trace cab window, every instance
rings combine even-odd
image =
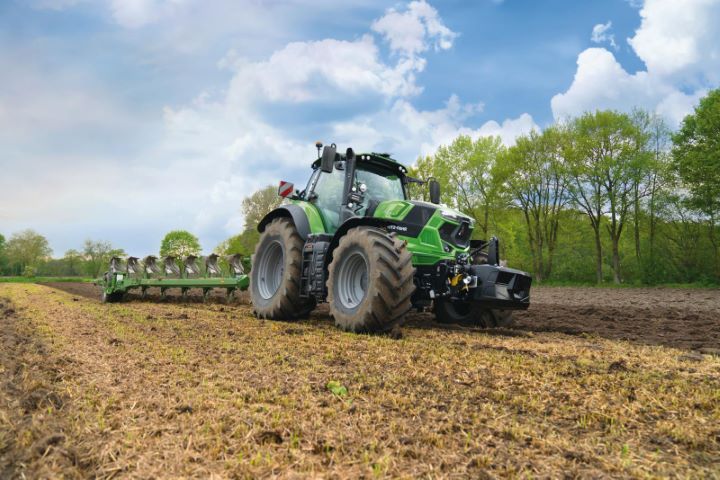
[[[327,232],[335,232],[339,226],[340,220],[340,213],[344,183],[344,170],[333,169],[333,173],[320,172],[318,179],[313,191],[314,203],[319,210],[323,219],[325,226]]]

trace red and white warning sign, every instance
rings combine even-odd
[[[282,181],[281,180],[279,186],[278,191],[278,195],[282,197],[287,197],[293,193],[294,188],[294,184],[290,182]]]

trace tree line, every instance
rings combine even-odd
[[[33,277],[38,276],[67,277],[82,276],[96,278],[108,268],[112,257],[128,258],[126,252],[121,248],[114,247],[110,242],[87,239],[80,249],[68,249],[61,258],[52,258],[52,251],[46,238],[33,230],[29,229],[13,234],[8,240],[0,233],[0,275]],[[190,255],[200,255],[201,249],[198,237],[184,230],[176,230],[167,233],[161,242],[159,253],[160,257],[174,256],[180,259]]]
[[[638,109],[628,114],[615,111],[589,112],[520,137],[512,147],[505,147],[497,137],[482,137],[475,139],[462,135],[430,156],[419,158],[410,174],[422,178],[434,177],[442,186],[444,202],[473,216],[477,221],[475,235],[480,239],[495,234],[502,239],[503,254],[511,264],[531,271],[537,281],[669,283],[678,282],[720,283],[719,240],[720,188],[720,90],[714,90],[701,100],[694,113],[685,118],[678,131],[672,132],[661,117]],[[415,187],[412,193],[417,198],[427,200],[427,190]]]

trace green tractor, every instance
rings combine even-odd
[[[486,241],[471,239],[474,219],[440,203],[439,183],[429,180],[431,203],[409,200],[408,184],[425,182],[407,176],[407,169],[386,154],[357,154],[349,147],[345,154],[338,153],[335,144],[324,147],[318,142],[318,158],[312,165],[313,170],[305,190],[297,191],[291,183],[281,182],[279,193],[289,201],[267,214],[257,226],[261,235],[253,256],[250,288],[255,314],[264,319],[291,320],[306,317],[318,303],[327,302],[336,325],[343,330],[354,332],[386,332],[401,324],[410,309],[432,309],[439,322],[473,324],[484,327],[504,326],[511,321],[511,310],[528,309],[531,278],[527,273],[500,266],[497,238]]]

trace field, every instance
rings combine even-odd
[[[307,321],[288,323],[255,320],[245,298],[230,304],[139,301],[103,306],[91,284],[1,284],[0,293],[0,478],[109,478],[387,477],[476,478],[515,477],[720,477],[720,290],[535,288],[531,310],[518,314],[515,327],[491,331],[435,324],[430,314],[414,314],[403,330],[390,336],[361,336],[338,332],[322,307]]]

